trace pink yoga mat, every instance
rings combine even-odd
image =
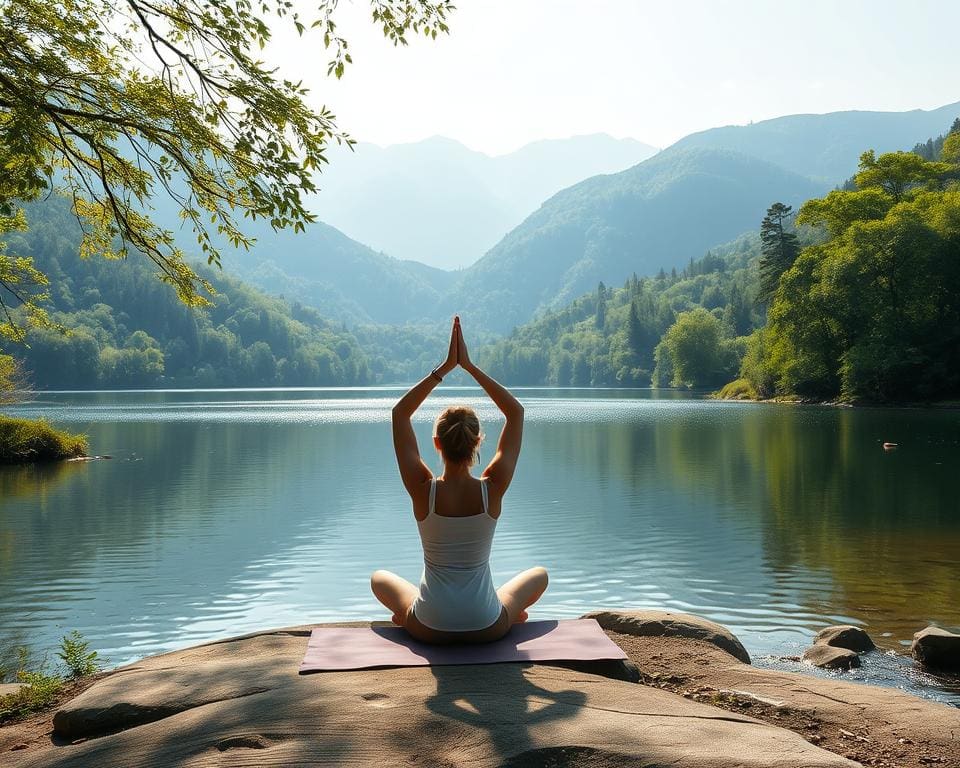
[[[378,667],[478,664],[533,661],[576,661],[626,659],[626,655],[602,630],[594,618],[557,621],[531,621],[514,626],[502,640],[484,644],[432,646],[415,640],[399,627],[342,628],[334,627],[313,628],[299,672],[351,670]]]

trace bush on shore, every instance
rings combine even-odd
[[[741,378],[725,384],[716,395],[716,399],[731,400],[754,400],[758,399],[758,393],[748,380]]]
[[[96,674],[100,669],[100,660],[96,651],[90,651],[88,642],[76,630],[63,637],[58,655],[63,662],[61,671],[48,671],[46,657],[38,664],[32,662],[28,650],[24,647],[17,648],[14,652],[17,657],[16,670],[9,670],[0,665],[0,683],[9,676],[22,685],[16,692],[0,697],[0,726],[12,721],[18,720],[49,708],[55,704],[63,691],[66,684]]]
[[[74,435],[54,429],[44,420],[35,421],[8,417],[0,415],[0,464],[11,464],[62,460],[67,458],[83,456],[88,448],[86,437],[82,435]]]

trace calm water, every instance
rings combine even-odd
[[[663,607],[701,614],[731,627],[761,664],[792,666],[771,657],[799,653],[819,627],[840,622],[864,625],[885,649],[901,651],[914,632],[931,622],[960,630],[960,411],[840,409],[709,402],[679,397],[657,398],[645,391],[523,390],[527,416],[523,456],[499,526],[492,564],[497,582],[534,563],[551,570],[551,587],[532,617],[573,617],[597,607]],[[114,664],[214,638],[270,627],[332,620],[386,618],[368,591],[369,572],[385,566],[415,581],[421,570],[416,529],[392,454],[389,417],[396,390],[248,391],[57,393],[15,410],[88,434],[92,450],[113,460],[44,468],[0,468],[0,646],[27,645],[39,652],[53,648],[65,632],[77,628]],[[919,675],[905,659],[876,653],[858,676],[959,703],[960,684]],[[491,438],[482,458],[488,459],[501,422],[478,390],[437,390],[416,425],[426,455],[432,419],[443,406],[461,401],[476,406]],[[884,452],[882,441],[899,442],[897,451]]]

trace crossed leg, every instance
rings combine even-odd
[[[526,609],[532,605],[542,596],[548,585],[548,574],[545,568],[538,566],[526,570],[515,576],[497,590],[497,594],[509,617],[510,625],[525,622],[528,617]]]
[[[392,622],[400,626],[404,626],[411,607],[419,594],[419,589],[405,579],[387,570],[376,570],[371,577],[371,589],[376,597],[392,614]]]
[[[548,585],[548,575],[546,569],[538,566],[526,570],[515,576],[497,590],[498,598],[506,610],[509,621],[508,626],[526,621],[528,617],[527,608],[532,605],[542,596]],[[376,570],[371,577],[371,589],[376,597],[392,614],[392,621],[399,626],[405,626],[412,606],[419,594],[418,588],[398,575],[386,570]]]

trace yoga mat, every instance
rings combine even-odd
[[[500,640],[484,644],[432,645],[416,641],[401,627],[340,628],[336,627],[313,628],[299,672],[351,670],[380,667],[480,664],[537,661],[577,661],[627,659],[626,655],[602,630],[594,618],[556,621],[530,621],[513,626],[508,634]]]

